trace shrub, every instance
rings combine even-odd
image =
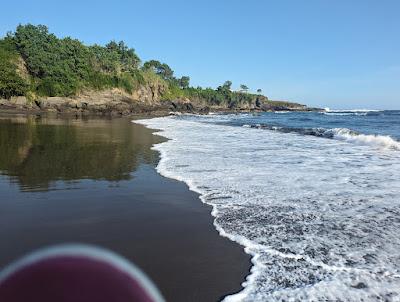
[[[17,73],[17,67],[15,63],[17,59],[18,55],[13,47],[12,43],[9,39],[0,40],[0,97],[9,99],[12,96],[17,96],[24,95],[28,88],[28,84]]]

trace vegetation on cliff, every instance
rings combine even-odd
[[[104,47],[96,45],[92,46],[85,46],[79,41],[68,37],[61,39],[49,33],[47,27],[41,25],[37,26],[29,25],[19,25],[14,33],[9,34],[2,40],[1,49],[4,57],[14,58],[19,55],[25,64],[29,76],[25,81],[20,77],[13,77],[18,79],[19,89],[14,91],[13,95],[21,95],[29,91],[34,95],[57,96],[68,96],[73,95],[85,88],[103,89],[109,87],[119,87],[131,92],[139,82],[144,80],[144,75],[137,73],[140,61],[133,49],[129,49],[123,42],[110,42]],[[9,85],[14,82],[9,76],[0,82],[4,85]],[[1,89],[0,95],[8,98],[7,90]],[[16,69],[15,62],[8,60],[12,66]],[[22,82],[26,85],[24,91],[23,87]]]
[[[9,98],[13,96],[27,96],[29,100],[42,96],[73,96],[85,90],[101,90],[111,88],[119,88],[130,94],[137,90],[144,85],[152,86],[155,82],[163,87],[160,100],[188,100],[199,103],[205,106],[216,106],[226,108],[248,107],[258,105],[268,100],[262,95],[260,89],[257,94],[248,93],[247,85],[241,85],[241,91],[232,91],[231,87],[232,83],[227,81],[216,89],[190,86],[190,79],[187,75],[180,78],[174,77],[174,72],[167,64],[154,60],[142,63],[134,49],[130,48],[122,41],[118,42],[112,41],[104,46],[96,45],[87,46],[78,40],[69,37],[59,38],[49,32],[45,25],[18,25],[15,31],[7,34],[0,42],[0,98]]]
[[[0,40],[0,97],[7,98],[16,95],[24,95],[27,91],[28,87],[28,83],[17,73],[17,66],[18,54],[15,50],[14,45],[8,40]]]

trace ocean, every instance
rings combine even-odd
[[[153,146],[162,155],[157,170],[164,176],[186,182],[191,189],[199,193],[203,202],[212,205],[215,226],[220,234],[244,246],[246,252],[252,255],[253,266],[240,293],[226,297],[224,301],[400,301],[400,111],[339,110],[322,112],[281,112],[277,113],[210,115],[187,115],[156,118],[138,121],[150,128],[160,130],[159,134],[171,140]]]

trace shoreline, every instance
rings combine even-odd
[[[168,176],[159,169],[159,164],[163,159],[161,151],[155,148],[157,145],[161,144],[171,139],[166,137],[159,133],[162,130],[151,128],[143,124],[137,122],[138,120],[155,118],[158,117],[162,117],[162,115],[156,115],[152,116],[136,116],[132,119],[132,123],[140,125],[151,131],[153,135],[161,137],[163,141],[153,144],[151,149],[156,151],[159,155],[159,159],[156,166],[154,168],[161,177],[169,179],[177,182],[182,183],[186,186],[189,191],[193,192],[204,207],[210,209],[209,214],[212,221],[212,225],[215,230],[221,238],[229,240],[232,243],[241,248],[246,255],[249,261],[249,266],[246,273],[245,277],[240,284],[240,289],[234,292],[224,294],[217,300],[222,302],[226,297],[239,295],[245,288],[246,283],[253,279],[252,275],[254,274],[253,269],[256,264],[257,259],[257,255],[250,252],[247,247],[243,242],[240,242],[224,231],[222,227],[217,224],[215,220],[217,217],[217,211],[216,207],[212,204],[208,203],[202,193],[195,187],[191,185],[191,184],[184,180]],[[227,300],[230,301],[236,301],[234,297],[233,300]]]
[[[18,108],[5,108],[0,105],[0,115],[9,115],[42,116],[52,118],[73,118],[77,119],[106,118],[106,119],[123,118],[140,119],[151,118],[175,115],[188,114],[202,115],[215,114],[249,114],[247,113],[257,114],[265,112],[277,112],[281,111],[285,112],[289,111],[296,112],[315,112],[320,109],[300,110],[290,110],[286,109],[280,110],[270,110],[268,111],[252,109],[234,110],[219,109],[206,111],[180,111],[158,110],[152,110],[140,112],[134,112],[126,113],[109,111],[107,112],[100,111],[88,112],[57,111],[37,110]]]
[[[155,283],[168,301],[216,301],[240,291],[252,266],[249,255],[244,252],[243,247],[219,235],[213,224],[210,205],[202,203],[198,194],[190,190],[185,183],[161,176],[155,169],[160,157],[158,152],[150,149],[155,144],[165,140],[155,132],[131,122],[132,118],[107,119],[103,118],[68,119],[39,118],[40,122],[32,115],[32,131],[36,131],[36,123],[43,129],[59,128],[67,130],[75,126],[79,140],[83,145],[75,150],[80,150],[98,135],[107,142],[112,141],[112,150],[128,140],[137,155],[128,153],[126,160],[135,162],[129,175],[118,181],[105,179],[96,165],[85,167],[76,175],[43,175],[51,182],[47,185],[38,180],[35,174],[33,181],[28,175],[21,177],[16,173],[6,170],[0,178],[0,191],[4,197],[0,207],[5,219],[0,222],[0,240],[8,240],[9,244],[0,250],[0,263],[1,267],[29,252],[41,247],[66,242],[79,242],[98,245],[111,249],[137,264]],[[29,167],[31,162],[45,160],[29,142],[30,152],[24,154],[24,164]],[[103,148],[106,158],[109,151],[95,140],[96,152]],[[72,171],[81,168],[79,163],[69,162]],[[21,125],[27,117],[20,114],[15,121]],[[56,147],[55,157],[65,158]],[[51,144],[39,151],[47,153],[46,148],[53,148]],[[81,157],[94,156],[82,152]],[[112,172],[111,179],[116,177]]]
[[[223,295],[219,301],[223,301],[225,298],[230,297],[225,301],[234,302],[243,297],[245,297],[246,283],[251,283],[256,277],[257,272],[255,271],[259,255],[255,253],[251,252],[247,239],[243,238],[238,238],[228,233],[216,222],[218,210],[214,204],[207,202],[204,192],[186,180],[175,177],[164,172],[158,167],[163,158],[162,152],[156,146],[165,142],[161,142],[153,145],[152,149],[157,151],[161,155],[157,165],[155,168],[158,174],[163,177],[177,181],[185,184],[190,191],[196,194],[203,205],[207,207],[211,208],[210,215],[212,219],[212,225],[218,233],[220,237],[228,240],[236,245],[241,247],[248,257],[250,265],[246,277],[240,285],[241,289],[238,291]],[[162,130],[152,128],[142,123],[138,123],[151,131],[155,135],[159,136],[168,141],[170,139],[162,135]],[[135,123],[137,119],[133,119],[132,122]],[[150,119],[154,117],[148,117],[144,119]]]
[[[0,112],[4,112],[34,114],[59,114],[68,116],[109,116],[113,117],[124,116],[159,116],[171,114],[177,114],[188,113],[195,114],[224,113],[241,113],[281,111],[297,111],[306,112],[324,110],[319,108],[313,108],[302,105],[297,106],[291,105],[283,105],[278,101],[268,101],[267,103],[243,107],[232,107],[212,105],[197,102],[193,102],[187,99],[183,100],[156,100],[148,101],[134,100],[128,95],[120,94],[113,91],[105,91],[78,97],[49,97],[33,101],[28,100],[25,96],[13,97],[9,100],[4,99],[0,99]]]

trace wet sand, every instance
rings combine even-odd
[[[218,235],[212,224],[211,208],[201,203],[196,193],[189,191],[186,184],[160,176],[155,170],[159,154],[149,149],[153,144],[162,140],[140,125],[132,124],[129,119],[95,119],[81,120],[3,116],[0,120],[0,220],[0,267],[35,249],[54,244],[69,242],[96,244],[110,249],[119,253],[135,263],[145,271],[160,289],[167,301],[218,301],[225,295],[239,291],[250,267],[250,261],[242,247]]]

